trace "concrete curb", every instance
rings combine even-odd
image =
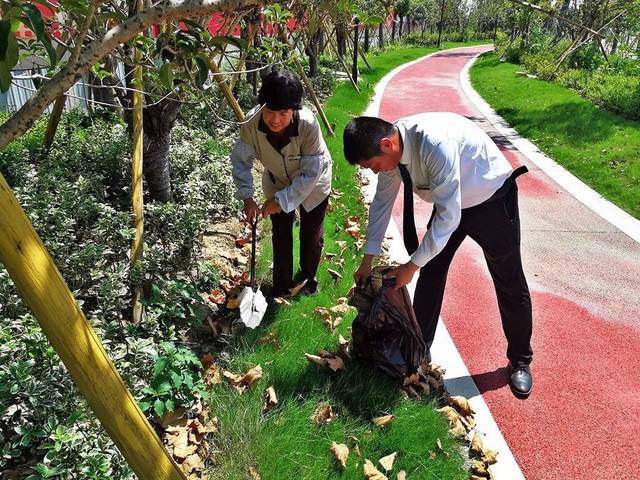
[[[564,189],[582,203],[601,217],[640,244],[640,220],[636,219],[605,198],[546,155],[530,141],[522,137],[500,116],[491,107],[473,88],[470,81],[469,72],[472,65],[482,53],[480,53],[467,63],[460,73],[460,83],[463,91],[477,109],[486,117],[496,130],[518,149],[521,153]]]
[[[441,318],[431,352],[434,362],[446,367],[445,380],[445,385],[450,395],[461,395],[469,399],[470,403],[475,411],[477,424],[475,430],[483,436],[483,442],[486,447],[499,452],[498,462],[490,468],[494,478],[498,480],[520,480],[525,478],[485,402],[472,379],[469,372],[451,338]],[[403,70],[441,52],[435,52],[408,63],[400,66],[385,75],[375,87],[374,96],[364,115],[377,116],[384,91],[393,77]],[[386,235],[390,248],[389,254],[392,261],[403,263],[409,259],[403,244],[399,230],[395,222],[392,218],[387,229]],[[365,170],[365,175],[370,183],[363,188],[365,200],[370,201],[375,193],[378,177],[369,170]],[[413,299],[417,277],[407,286]],[[459,47],[448,51],[461,49],[470,47]]]

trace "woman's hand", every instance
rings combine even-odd
[[[259,215],[260,208],[252,197],[251,197],[244,200],[244,216],[245,216],[244,220],[249,223],[253,223],[254,219]]]
[[[277,213],[281,211],[281,209],[275,198],[274,198],[267,200],[264,204],[262,208],[262,217],[265,218],[273,214]]]

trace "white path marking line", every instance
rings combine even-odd
[[[530,141],[522,137],[500,116],[491,107],[472,87],[469,76],[469,70],[480,54],[470,60],[460,72],[460,83],[465,94],[475,106],[505,138],[509,141],[526,157],[575,198],[611,224],[640,244],[640,221],[606,199],[542,152]]]
[[[469,372],[462,359],[444,324],[440,319],[431,351],[433,360],[446,368],[445,383],[447,389],[451,395],[462,395],[469,399],[472,406],[476,413],[476,431],[483,435],[483,441],[486,447],[499,452],[497,463],[490,468],[495,480],[524,480],[524,477],[515,459],[483,398],[472,379]],[[435,52],[396,68],[382,78],[375,88],[373,98],[364,115],[374,116],[378,115],[383,93],[390,80],[401,71],[416,63],[439,53]],[[386,236],[390,249],[389,254],[392,261],[406,262],[409,258],[402,242],[399,230],[393,218],[387,229]],[[378,177],[369,170],[364,170],[370,183],[362,188],[365,199],[369,204],[375,192]],[[407,286],[413,299],[417,277]]]

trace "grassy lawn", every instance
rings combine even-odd
[[[325,251],[340,252],[336,241],[347,241],[343,267],[335,264],[336,259],[321,262],[319,275],[322,291],[318,296],[297,298],[288,306],[272,305],[259,331],[248,331],[235,338],[229,347],[228,368],[235,372],[245,371],[257,364],[263,367],[264,377],[242,396],[226,385],[217,385],[210,410],[220,419],[220,434],[216,442],[217,452],[212,452],[217,465],[211,472],[211,478],[231,480],[246,478],[248,466],[255,466],[263,480],[281,480],[364,479],[363,464],[366,457],[375,463],[384,456],[398,451],[397,459],[389,478],[395,479],[399,469],[406,469],[408,479],[467,479],[456,441],[448,436],[448,424],[433,410],[434,400],[409,401],[402,398],[393,384],[382,375],[350,362],[342,372],[321,371],[304,359],[304,352],[315,353],[320,349],[337,351],[338,335],[350,338],[349,327],[355,313],[347,314],[343,323],[332,333],[313,312],[315,306],[334,306],[338,298],[346,295],[352,284],[352,274],[362,258],[350,236],[336,226],[343,227],[348,216],[357,215],[364,219],[365,210],[354,170],[344,159],[342,153],[342,130],[351,117],[363,111],[372,95],[375,84],[388,72],[397,66],[434,51],[426,48],[391,49],[369,58],[372,69],[363,68],[361,92],[358,96],[349,83],[341,83],[326,105],[327,117],[336,124],[336,137],[326,137],[334,162],[334,189],[342,193],[341,198],[332,200],[332,210],[325,221]],[[332,441],[353,446],[356,437],[362,456],[358,457],[352,450],[345,470],[341,468],[329,451]],[[338,416],[331,423],[318,427],[309,420],[317,406],[327,401]],[[270,281],[271,266],[270,236],[264,235],[258,269],[263,278]],[[266,414],[262,413],[264,391],[273,384],[279,400],[278,407]],[[370,419],[385,414],[397,415],[397,420],[385,427],[375,427]],[[278,345],[262,344],[258,340],[266,334],[274,334]],[[439,453],[431,460],[429,451],[437,452],[436,441],[439,437],[447,454]],[[327,272],[327,267],[340,271],[342,279],[336,283]]]
[[[512,64],[499,62],[495,54],[489,54],[479,59],[471,69],[471,78],[474,87],[496,111],[510,123],[519,133],[532,141],[545,153],[608,199],[636,217],[640,219],[640,122],[626,119],[598,108],[569,89],[556,84],[514,75],[523,67]]]

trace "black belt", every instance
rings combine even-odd
[[[501,187],[488,199],[482,203],[487,203],[498,200],[504,197],[512,188],[515,185],[517,177],[529,171],[525,165],[521,165],[515,169],[512,173],[505,181]]]

